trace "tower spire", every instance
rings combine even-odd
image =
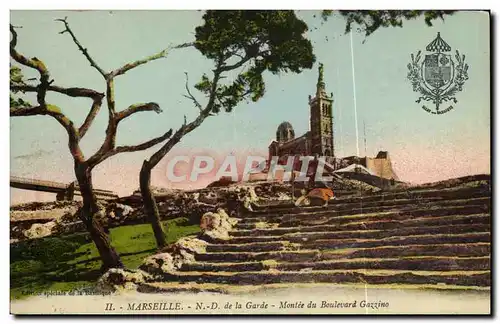
[[[325,92],[324,71],[324,68],[323,63],[319,63],[318,71],[319,75],[318,74],[317,91],[317,95],[321,94]]]
[[[324,65],[319,62],[318,72],[318,76],[316,94],[315,98],[309,99],[310,111],[310,125],[311,153],[323,156],[334,157],[333,136],[333,116],[332,112],[333,94],[329,96],[326,94],[324,78]]]

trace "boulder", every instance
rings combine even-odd
[[[282,192],[278,193],[278,195],[277,200],[282,201],[292,200],[291,196],[290,195],[283,192]]]
[[[183,250],[187,251],[191,253],[205,253],[206,251],[206,247],[208,243],[202,240],[196,238],[190,237],[184,237],[180,239],[173,245],[179,250]]]
[[[211,212],[205,213],[202,217],[200,226],[202,231],[201,238],[210,241],[216,241],[225,240],[230,239],[229,232],[232,228],[237,222],[237,220],[230,218],[224,210],[219,208],[216,213]]]
[[[117,211],[119,215],[123,216],[127,216],[133,212],[135,210],[130,206],[122,204],[116,204],[116,210],[115,214]]]
[[[208,192],[201,195],[199,195],[198,201],[209,205],[215,205],[217,204],[219,200],[219,196],[217,193],[213,192]]]
[[[31,239],[40,238],[48,236],[54,233],[54,228],[55,228],[57,224],[54,220],[49,222],[45,223],[42,224],[38,223],[33,224],[30,229],[27,230],[23,233],[26,238]]]
[[[58,222],[56,227],[54,227],[54,231],[58,234],[69,234],[79,232],[83,232],[87,230],[85,224],[81,221],[77,221],[73,222]]]
[[[193,237],[185,237],[180,239],[175,243],[167,247],[160,253],[147,257],[139,268],[144,271],[153,275],[172,274],[179,270],[184,263],[190,263],[195,261],[195,254],[200,253],[204,253],[206,250],[207,242]]]
[[[152,274],[166,273],[170,273],[175,272],[176,268],[174,264],[174,257],[169,253],[160,253],[155,255],[150,256],[145,259],[140,267],[140,269]]]
[[[229,211],[238,210],[242,207],[248,210],[252,211],[252,204],[258,202],[259,198],[256,193],[254,186],[240,185],[237,185],[227,188],[223,196],[226,202],[225,206]]]
[[[134,209],[130,206],[124,204],[114,203],[110,203],[106,208],[106,213],[109,219],[110,225],[114,225],[114,226],[122,224],[126,222],[129,217],[138,215],[134,213]]]
[[[202,231],[208,231],[213,230],[220,225],[221,221],[221,216],[217,213],[208,212],[203,215],[200,222],[200,227]]]
[[[111,268],[98,280],[97,287],[98,289],[105,292],[114,292],[124,290],[135,290],[138,284],[144,283],[149,276],[150,275],[141,270],[131,270],[115,268]]]
[[[174,259],[174,264],[176,269],[180,269],[181,265],[185,263],[190,263],[195,261],[195,255],[198,253],[205,253],[206,251],[207,242],[193,237],[185,237],[180,239],[175,243],[170,246],[167,250],[171,253]]]

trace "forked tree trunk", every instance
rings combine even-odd
[[[158,249],[167,246],[166,236],[161,222],[158,208],[153,194],[150,186],[151,174],[152,168],[147,160],[143,162],[143,164],[140,173],[140,188],[144,206],[145,211],[147,215],[152,226]]]
[[[111,245],[109,236],[105,231],[99,220],[95,217],[100,211],[97,204],[97,200],[93,192],[91,170],[86,164],[75,164],[75,171],[80,190],[83,200],[83,211],[80,215],[98,251],[103,264],[102,265],[102,270],[106,270],[110,268],[123,268],[123,265],[117,253]]]

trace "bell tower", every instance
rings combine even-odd
[[[309,99],[310,111],[310,122],[311,146],[311,151],[313,154],[317,154],[321,156],[334,156],[333,131],[333,116],[332,112],[333,94],[327,95],[325,90],[324,73],[323,63],[319,63],[319,73],[315,98]]]

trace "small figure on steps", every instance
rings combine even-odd
[[[301,195],[295,202],[295,206],[306,206],[310,205],[310,202],[307,196],[307,191],[306,189],[302,189],[301,191]]]
[[[332,189],[325,185],[324,186],[314,188],[308,192],[304,188],[301,192],[302,196],[297,199],[294,206],[309,206],[311,205],[327,207],[329,202],[329,201],[337,199],[336,198]]]

